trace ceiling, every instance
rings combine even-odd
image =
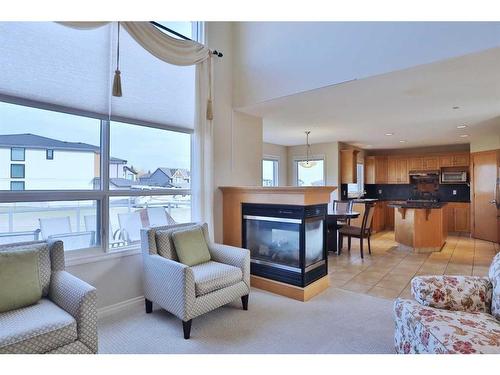
[[[363,148],[377,149],[417,147],[435,145],[469,143],[476,137],[482,137],[486,134],[500,131],[500,47],[480,52],[385,74],[316,89],[239,108],[243,112],[264,118],[264,141],[284,145],[296,145],[305,143],[304,130],[311,130],[310,143],[341,141]],[[460,125],[467,125],[466,129],[456,129]],[[461,138],[460,134],[469,134],[468,138]]]

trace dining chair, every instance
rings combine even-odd
[[[353,201],[351,200],[345,200],[340,201],[338,200],[334,200],[333,203],[333,209],[335,212],[339,212],[344,213],[352,212],[353,205]],[[337,223],[339,225],[347,225],[350,223],[350,219],[346,219],[348,220],[338,220]]]
[[[360,255],[363,260],[363,242],[366,237],[368,242],[368,246],[369,254],[371,254],[371,245],[370,241],[371,233],[371,229],[375,208],[375,204],[367,204],[363,217],[361,227],[346,225],[339,229],[339,248],[342,249],[343,245],[343,237],[346,236],[348,237],[348,249],[350,252],[351,246],[351,239],[352,237],[360,239]]]

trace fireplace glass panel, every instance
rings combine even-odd
[[[323,220],[320,218],[313,218],[305,220],[305,260],[306,261],[305,268],[319,261],[323,260],[323,248],[324,250],[323,237],[324,230],[323,225]]]
[[[245,219],[247,247],[250,251],[252,260],[262,261],[294,268],[300,268],[299,258],[300,240],[300,220],[297,220],[298,223],[294,223],[278,221],[271,221],[256,218],[256,219]]]

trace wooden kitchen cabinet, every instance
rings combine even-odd
[[[459,154],[455,154],[443,155],[439,156],[439,166],[442,167],[458,167],[469,166],[470,162],[470,157],[469,153],[457,153]]]
[[[409,183],[409,179],[407,162],[408,162],[406,158],[405,159],[401,158],[402,159],[397,159],[397,164],[396,162],[397,170],[397,174],[398,178],[397,179],[397,183],[404,184],[405,184]]]
[[[439,157],[439,163],[440,167],[452,167],[453,165],[453,155],[449,154],[451,155],[443,155]]]
[[[379,156],[369,156],[365,158],[365,184],[383,184],[387,183],[387,157]]]
[[[397,160],[396,158],[388,158],[387,165],[387,183],[392,184],[397,184],[398,182]]]
[[[423,168],[423,158],[421,157],[412,157],[408,159],[408,168],[410,171],[415,170],[422,170]]]
[[[359,152],[358,150],[350,149],[340,150],[341,164],[341,183],[346,184],[353,183],[357,183],[357,156]]]
[[[423,170],[438,170],[439,168],[439,157],[437,156],[426,156],[422,158],[423,163],[422,164]]]
[[[394,228],[394,222],[395,218],[394,213],[394,207],[389,207],[386,202],[385,209],[385,229],[388,230],[393,230]]]
[[[464,202],[449,202],[446,207],[448,223],[448,232],[453,232],[470,233],[470,203]]]
[[[470,154],[468,153],[464,153],[460,154],[457,154],[453,155],[453,166],[469,166],[470,164]]]
[[[385,229],[385,220],[386,216],[385,209],[387,205],[386,202],[380,201],[379,201],[375,203],[375,209],[372,224],[372,233],[380,232],[381,231]]]
[[[387,166],[388,164],[387,173],[388,176],[387,181],[390,184],[404,184],[409,183],[408,168],[408,159],[404,158],[394,158],[390,157],[389,156]]]

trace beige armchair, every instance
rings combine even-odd
[[[198,225],[194,223],[188,223],[145,229],[141,231],[141,243],[143,255],[144,276],[144,286],[146,313],[152,313],[153,302],[182,320],[185,339],[189,339],[192,319],[235,300],[241,298],[244,310],[248,310],[248,298],[250,290],[250,254],[248,250],[214,243],[210,241],[206,224],[202,225],[203,232],[206,239],[211,257],[209,262],[190,267],[178,262],[172,239],[172,233],[180,228]]]

